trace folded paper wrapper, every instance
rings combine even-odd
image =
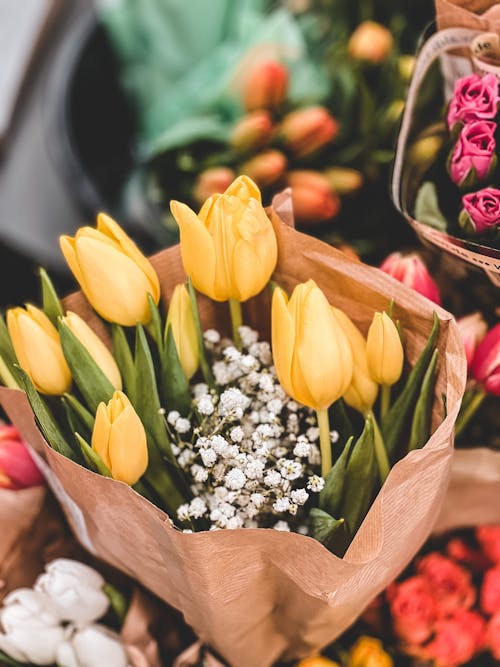
[[[437,24],[440,30],[448,28],[465,28],[487,32],[500,32],[500,4],[495,0],[435,0]]]
[[[423,449],[413,451],[395,465],[345,556],[341,560],[312,538],[268,529],[243,529],[185,534],[174,527],[166,515],[126,485],[84,469],[48,447],[36,425],[24,393],[1,388],[0,402],[25,439],[47,459],[49,483],[58,497],[77,536],[95,555],[131,576],[181,612],[203,642],[213,647],[229,664],[238,667],[269,666],[279,659],[303,658],[331,642],[349,626],[369,602],[404,568],[429,534],[445,494],[451,464],[453,429],[465,383],[466,367],[458,331],[451,315],[381,272],[354,261],[324,243],[293,230],[270,211],[278,239],[279,257],[274,279],[289,292],[298,283],[313,277],[332,304],[343,309],[365,334],[376,310],[385,310],[391,299],[395,299],[395,314],[404,328],[409,359],[414,363],[431,330],[434,309],[440,317],[438,380],[433,415],[434,433]],[[175,285],[185,280],[178,246],[156,254],[151,260],[160,278],[163,298],[167,303]],[[269,339],[269,296],[267,292],[244,304],[244,322],[259,329],[264,338]],[[226,306],[200,297],[202,325],[229,331]],[[105,340],[110,338],[80,292],[67,298],[64,306],[80,314]],[[274,201],[276,210],[287,211],[289,198]],[[443,394],[447,399],[447,415],[443,422]]]

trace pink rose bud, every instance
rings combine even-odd
[[[288,174],[288,184],[292,189],[292,200],[295,219],[298,224],[306,225],[323,222],[337,216],[341,205],[338,195],[333,191],[327,178],[318,172],[307,170],[296,170]]]
[[[496,116],[500,99],[498,92],[498,81],[495,75],[489,74],[483,76],[473,74],[458,79],[455,83],[453,95],[450,102],[447,115],[447,123],[450,130],[459,122],[465,123],[476,120],[492,120]]]
[[[481,589],[480,598],[481,610],[487,614],[493,615],[500,611],[500,565],[496,565],[485,573]]]
[[[393,47],[393,36],[389,29],[382,25],[373,21],[364,21],[355,29],[350,38],[348,44],[348,52],[351,57],[358,60],[363,60],[375,64],[379,64],[388,59]]]
[[[492,525],[490,526],[481,526],[476,529],[476,537],[486,557],[493,563],[500,564],[500,526],[496,525]]]
[[[500,611],[491,617],[488,624],[487,631],[487,645],[494,659],[500,660]]]
[[[483,181],[491,175],[497,165],[495,133],[498,124],[492,121],[479,120],[468,122],[461,131],[448,163],[448,168],[451,179],[457,186],[474,187],[479,181]]]
[[[285,172],[287,165],[287,160],[283,153],[275,149],[262,152],[244,163],[240,167],[240,174],[246,175],[255,181],[261,187],[268,187],[277,181]]]
[[[467,194],[462,197],[462,202],[463,208],[459,218],[459,224],[467,234],[482,234],[495,229],[500,225],[500,190],[492,187],[488,187],[476,192]]]
[[[435,636],[426,648],[425,653],[427,657],[433,660],[435,665],[442,667],[458,667],[470,661],[484,646],[486,635],[486,623],[480,614],[470,611],[460,610],[452,616],[439,620],[435,627]]]
[[[268,109],[273,110],[278,108],[283,102],[287,94],[288,86],[288,70],[281,64],[275,61],[268,61],[257,64],[250,73],[247,79],[243,93],[243,100],[244,106],[247,111],[253,111],[259,109]]]
[[[268,111],[262,110],[258,110],[244,116],[234,127],[230,141],[233,148],[241,153],[264,146],[270,140],[273,130],[273,125],[271,117]]]
[[[437,616],[436,603],[426,580],[419,576],[415,576],[395,585],[389,589],[389,603],[394,626],[394,631],[397,636],[404,641],[411,644],[420,644],[424,642],[431,636]]]
[[[208,198],[214,194],[222,194],[237,177],[233,170],[227,167],[214,167],[205,170],[199,175],[193,190],[193,199],[201,206]]]
[[[488,327],[480,312],[476,312],[474,313],[460,318],[457,322],[464,347],[467,361],[467,366],[470,370],[475,353],[478,346],[486,334]]]
[[[500,396],[500,322],[490,330],[479,345],[476,351],[471,368],[472,374],[476,381],[482,384],[485,391],[496,396]]]
[[[400,282],[441,306],[441,299],[438,287],[430,275],[425,265],[420,257],[417,253],[412,253],[405,255],[399,252],[394,252],[387,257],[381,265],[380,269]]]
[[[430,589],[436,600],[438,616],[445,616],[459,609],[469,609],[475,601],[476,593],[471,581],[471,574],[464,568],[438,552],[433,552],[421,559],[418,564],[418,572],[428,583]]]
[[[44,478],[33,461],[24,443],[21,439],[19,433],[15,427],[5,425],[0,427],[0,488],[4,488],[16,490],[40,485],[44,483]]]
[[[302,109],[289,113],[284,119],[279,129],[279,133],[285,145],[298,157],[303,157],[312,154],[335,139],[339,130],[339,124],[331,115],[325,107],[315,106]]]

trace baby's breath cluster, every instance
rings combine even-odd
[[[279,530],[295,530],[307,533],[307,522],[303,508],[325,485],[320,473],[319,433],[314,412],[290,399],[281,388],[275,373],[269,343],[258,341],[258,333],[247,327],[240,327],[242,350],[238,350],[230,340],[222,339],[216,330],[205,331],[205,345],[212,357],[212,368],[217,387],[211,391],[205,383],[193,386],[194,413],[190,421],[171,411],[166,418],[175,443],[174,451],[180,465],[190,478],[194,499],[178,508],[179,521],[201,521],[209,529],[273,527]],[[332,432],[333,441],[339,436]]]

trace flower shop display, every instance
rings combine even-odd
[[[443,495],[450,462],[452,429],[463,389],[464,363],[458,331],[448,315],[387,277],[286,226],[272,209],[264,211],[257,186],[247,177],[240,177],[223,194],[209,198],[198,214],[181,202],[172,202],[172,211],[180,226],[181,245],[147,260],[114,221],[101,213],[96,229],[87,227],[61,240],[61,248],[83,291],[60,303],[46,274],[42,274],[43,311],[33,306],[9,309],[1,335],[1,354],[9,370],[3,382],[24,387],[39,428],[23,394],[11,389],[0,390],[5,410],[47,461],[43,468],[80,540],[93,553],[134,577],[181,611],[198,634],[230,662],[245,665],[303,656],[334,639],[356,616],[361,608],[402,568],[426,536]],[[166,324],[158,304],[161,296],[169,300]],[[275,202],[277,210],[287,210],[287,196]],[[403,514],[408,518],[403,531],[396,518]],[[272,276],[272,300],[266,285]],[[106,348],[113,339],[113,357]]]

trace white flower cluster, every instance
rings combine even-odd
[[[16,661],[38,665],[49,665],[57,663],[58,667],[126,667],[129,663],[119,636],[106,627],[95,622],[108,611],[109,600],[103,589],[105,582],[99,573],[92,568],[77,561],[59,558],[47,565],[45,573],[39,576],[33,589],[24,588],[13,591],[5,599],[0,612],[0,650]]]
[[[231,341],[221,340],[217,331],[205,331],[205,344],[213,355],[213,371],[218,391],[210,391],[206,384],[198,384],[192,389],[197,413],[189,430],[178,413],[170,413],[167,418],[177,442],[174,449],[180,465],[190,476],[194,499],[178,508],[178,519],[183,522],[190,520],[208,529],[273,527],[279,530],[307,531],[307,522],[302,509],[312,494],[320,492],[325,483],[320,474],[319,432],[314,412],[290,399],[281,387],[275,374],[269,343],[258,341],[258,333],[247,327],[240,327],[242,350],[238,351]],[[332,439],[339,436],[333,431]]]

